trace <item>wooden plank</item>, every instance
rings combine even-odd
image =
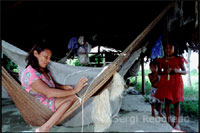
[[[81,96],[83,102],[87,101],[90,97],[104,85],[115,73],[115,72],[119,71],[125,62],[130,58],[132,53],[136,51],[136,48],[141,46],[142,44],[143,39],[146,37],[155,26],[164,16],[171,7],[173,7],[174,3],[170,3],[156,18],[152,21],[138,37],[120,54],[119,57],[116,58],[114,62],[109,65],[100,75],[86,90],[88,93],[85,94],[85,93]],[[81,106],[82,103],[79,103],[78,99],[72,106],[57,123],[57,124],[61,122],[67,117],[73,113],[77,108]],[[85,95],[85,98],[84,96]]]

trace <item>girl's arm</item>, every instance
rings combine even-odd
[[[61,89],[72,90],[73,89],[72,85],[62,85],[58,83],[54,80],[52,76],[51,77],[52,79],[56,87],[56,88]]]
[[[159,75],[155,76],[154,76],[150,74],[148,76],[151,83],[153,85],[159,81],[158,77],[157,76]]]
[[[72,90],[73,89],[72,85],[62,85],[58,83],[54,82],[56,86],[56,88],[58,88],[68,90]]]
[[[149,76],[149,79],[151,83],[152,87],[158,88],[157,87],[159,82],[159,78],[156,76],[152,76],[151,74],[147,75]]]
[[[158,86],[159,82],[159,80],[158,80],[153,84],[156,88]]]
[[[183,75],[187,74],[184,64],[185,63],[181,64],[181,70],[180,70],[176,68],[174,70],[175,73]]]
[[[83,79],[80,79],[75,88],[76,89],[69,90],[63,89],[65,90],[54,88],[49,87],[47,84],[42,81],[43,80],[38,79],[32,83],[31,83],[30,87],[31,86],[33,90],[46,96],[49,98],[56,97],[64,97],[76,94],[77,93],[84,87],[87,85],[87,79],[85,78],[81,78]]]

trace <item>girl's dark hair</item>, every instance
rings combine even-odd
[[[46,49],[48,49],[52,51],[49,42],[48,44],[46,40],[38,40],[33,42],[33,46],[25,60],[28,62],[26,67],[28,67],[30,65],[36,70],[41,73],[39,64],[37,59],[34,55],[34,51],[35,49],[38,53],[39,54]],[[49,71],[47,67],[43,70],[48,73]]]
[[[178,44],[177,43],[173,41],[169,41],[164,47],[165,49],[167,46],[168,45],[174,46],[174,51],[173,56],[178,56],[179,51],[178,53],[179,48],[178,50]]]

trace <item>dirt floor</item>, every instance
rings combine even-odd
[[[155,117],[155,118],[151,116],[151,107],[149,103],[145,102],[144,103],[144,99],[142,95],[131,95],[127,94],[123,99],[123,102],[119,113],[116,117],[112,118],[112,124],[108,130],[106,131],[111,132],[123,132],[121,131],[128,132],[141,131],[148,132],[146,131],[153,132],[170,132],[174,129],[166,122],[165,118]],[[10,132],[14,131],[21,132],[30,132],[35,131],[35,127],[29,125],[25,122],[21,116],[19,111],[11,100],[4,100],[6,99],[2,100],[2,132]],[[180,122],[181,129],[188,132],[198,132],[198,118],[196,119],[184,118],[183,122]],[[79,127],[70,127],[58,126],[54,126],[51,131],[52,132],[80,132],[82,128],[81,126]],[[95,125],[92,124],[85,126],[83,128],[84,133],[85,132],[93,132],[94,130],[94,126]]]

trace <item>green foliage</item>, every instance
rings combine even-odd
[[[103,55],[96,55],[95,58],[95,63],[98,64],[98,60],[100,59],[99,63],[102,64],[104,64],[102,63],[106,60],[101,56]]]
[[[73,66],[82,66],[79,62],[79,60],[77,59],[68,59],[66,62],[66,64]]]
[[[197,90],[199,87],[199,81],[197,80],[192,83],[193,89]]]
[[[198,98],[199,94],[198,96],[198,89],[194,89],[191,87],[189,87],[185,86],[184,89],[184,97],[191,98]],[[197,81],[197,83],[198,83],[198,82]]]
[[[147,69],[147,71],[145,68],[144,73],[145,71],[145,76],[148,76],[149,73],[151,73],[151,70]],[[138,75],[142,75],[141,69],[138,73]]]
[[[197,100],[193,100],[189,101],[184,101],[184,103],[180,102],[180,107],[181,111],[180,109],[182,115],[186,116],[195,117],[199,117],[199,112],[198,114],[199,110],[199,101]],[[174,107],[171,103],[170,107],[170,111],[173,115],[174,113]]]
[[[149,102],[149,95],[147,94],[144,95],[145,102]]]
[[[77,59],[73,60],[72,64],[75,66],[82,66],[79,62],[79,61],[80,60]]]
[[[13,71],[18,73],[18,69],[17,68],[19,67],[8,58],[5,60],[7,60],[6,67],[8,70]]]
[[[16,68],[12,70],[15,72],[18,73],[18,69]]]
[[[130,78],[130,81],[132,85],[135,85],[137,91],[138,90],[140,92],[142,92],[142,80],[141,76],[138,76],[137,79],[137,84],[136,86],[136,82],[135,78],[131,77],[133,78]],[[148,96],[151,86],[151,84],[148,78],[148,76],[145,76],[146,81],[145,82],[145,87],[146,91],[145,89],[145,94],[147,94]]]
[[[192,69],[190,73],[191,76],[198,76],[198,74],[197,69]]]
[[[198,100],[195,100],[191,101],[185,101],[184,103],[180,103],[181,113],[182,111],[183,115],[188,115],[192,117],[197,117],[195,116],[199,117],[199,101]]]
[[[145,93],[149,95],[151,86],[151,84],[149,80],[147,81],[145,81],[146,92]]]

